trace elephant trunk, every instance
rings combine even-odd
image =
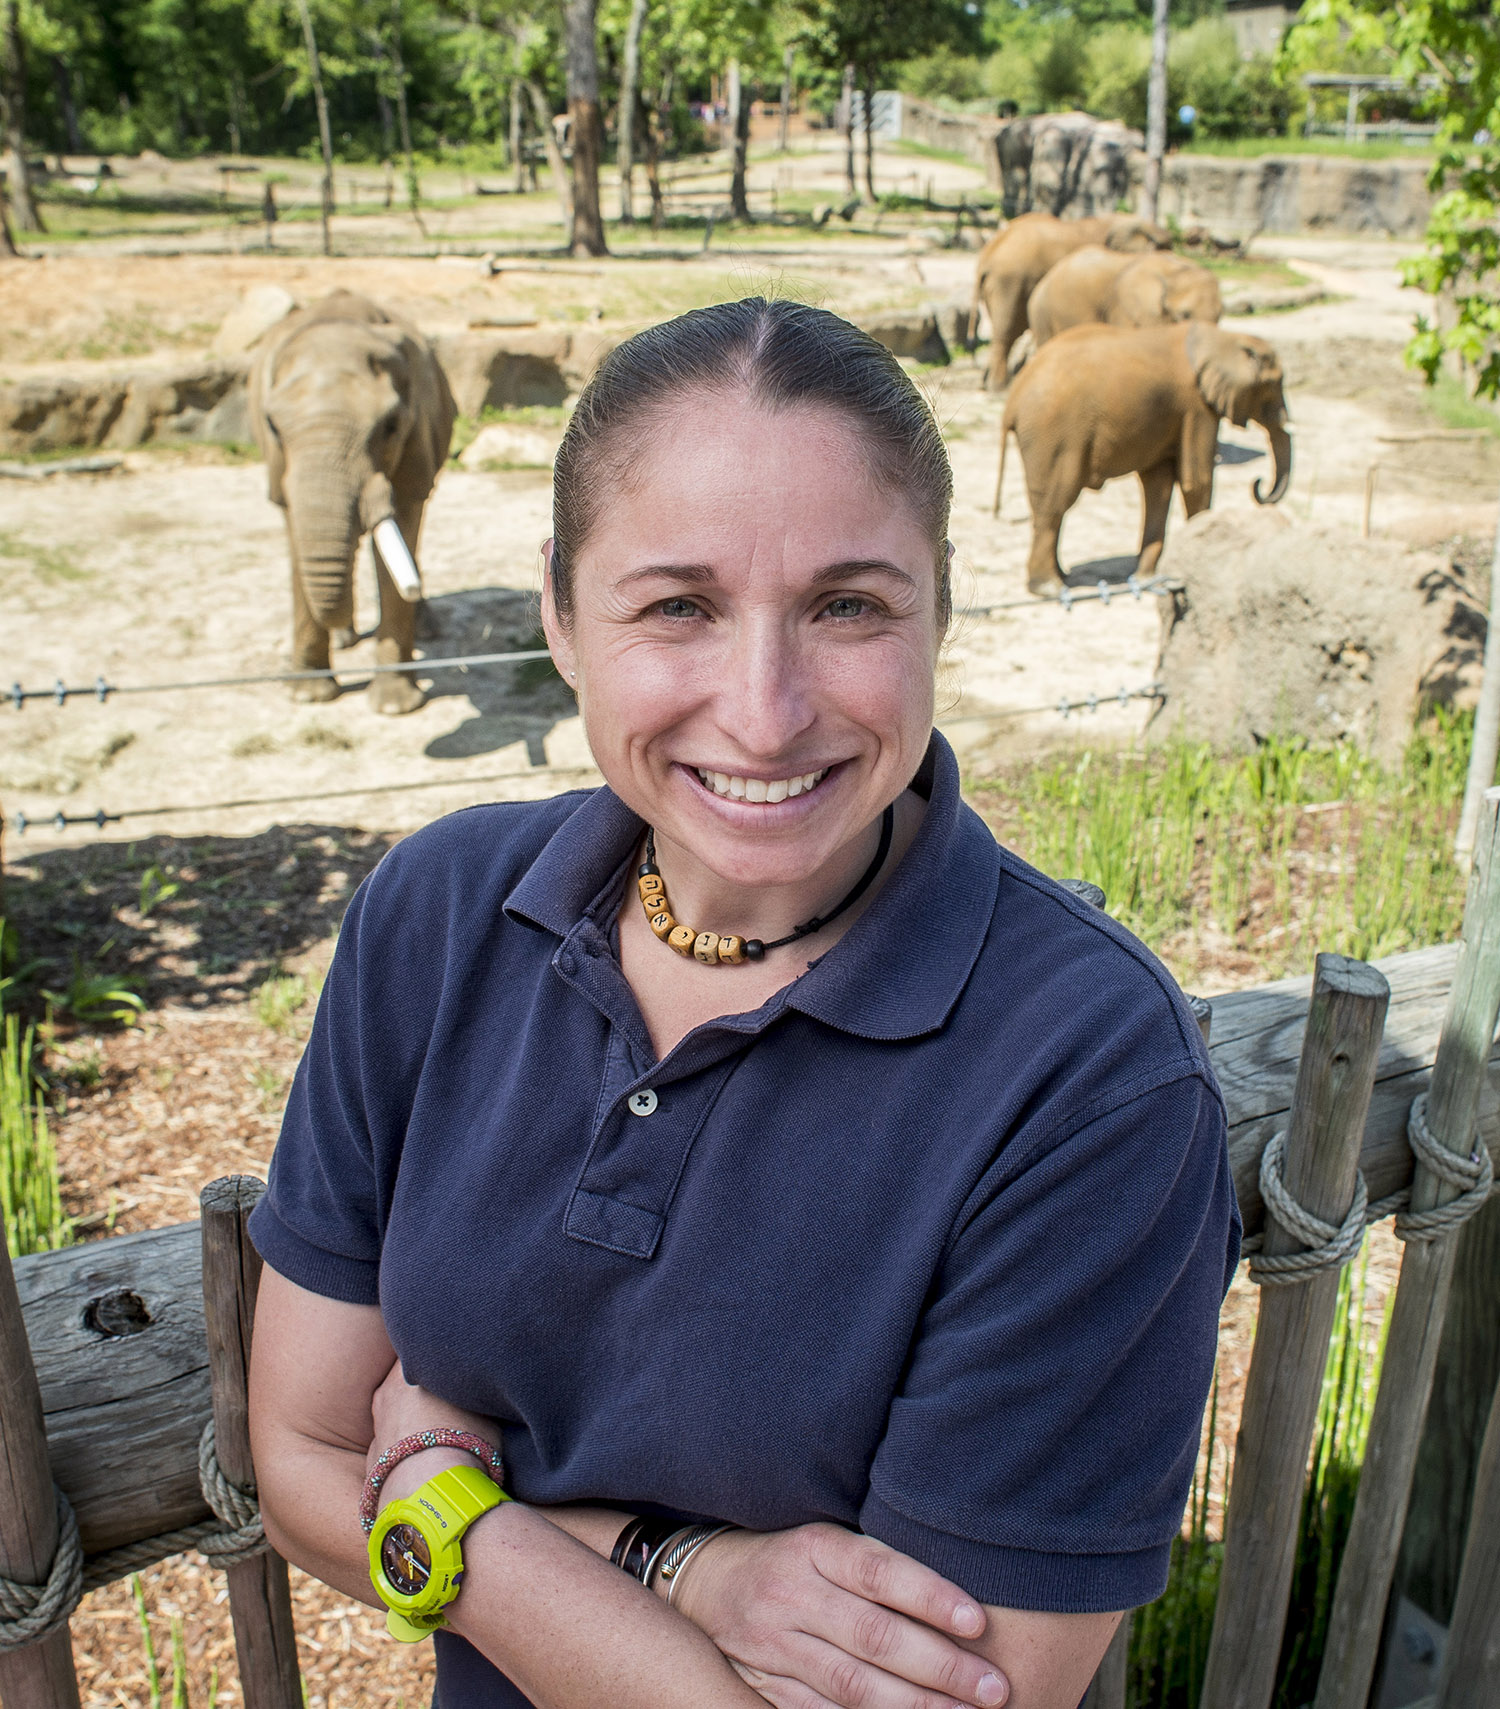
[[[1292,470],[1292,449],[1291,438],[1283,411],[1265,423],[1271,444],[1274,466],[1274,480],[1269,492],[1263,492],[1260,480],[1254,482],[1253,495],[1257,504],[1274,504],[1280,502],[1289,487]]]
[[[343,472],[291,460],[286,483],[287,506],[301,585],[310,610],[318,625],[331,630],[353,627],[353,568],[361,531],[356,492]]]

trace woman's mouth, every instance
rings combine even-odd
[[[753,778],[694,767],[696,774],[704,786],[720,796],[755,803],[775,804],[811,791],[826,777],[829,767],[804,774],[773,780]]]

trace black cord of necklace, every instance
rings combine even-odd
[[[883,867],[892,843],[894,826],[894,806],[888,804],[882,816],[879,844],[874,858],[855,885],[828,914],[811,918],[782,938],[763,944],[762,953],[789,945],[822,929],[842,914],[864,895]],[[646,863],[655,871],[656,857],[653,827],[647,826],[645,851]]]

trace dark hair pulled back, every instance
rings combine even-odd
[[[741,390],[754,403],[774,411],[806,404],[841,412],[861,433],[876,481],[905,502],[934,545],[940,623],[946,628],[951,606],[946,542],[953,478],[940,430],[926,401],[892,354],[868,334],[827,310],[788,300],[753,297],[687,312],[635,335],[606,356],[578,400],[554,464],[552,586],[555,606],[564,622],[573,614],[573,569],[612,486],[624,477],[644,444],[650,416],[684,393]]]

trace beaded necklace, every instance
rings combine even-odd
[[[892,841],[895,810],[888,804],[882,818],[879,844],[873,860],[850,892],[826,915],[812,917],[783,937],[767,944],[758,939],[696,931],[678,923],[670,912],[665,887],[656,863],[654,828],[647,827],[645,859],[638,870],[638,889],[652,932],[680,955],[693,958],[706,965],[731,965],[747,961],[758,962],[769,951],[789,945],[822,929],[854,904],[867,890],[885,863]]]

